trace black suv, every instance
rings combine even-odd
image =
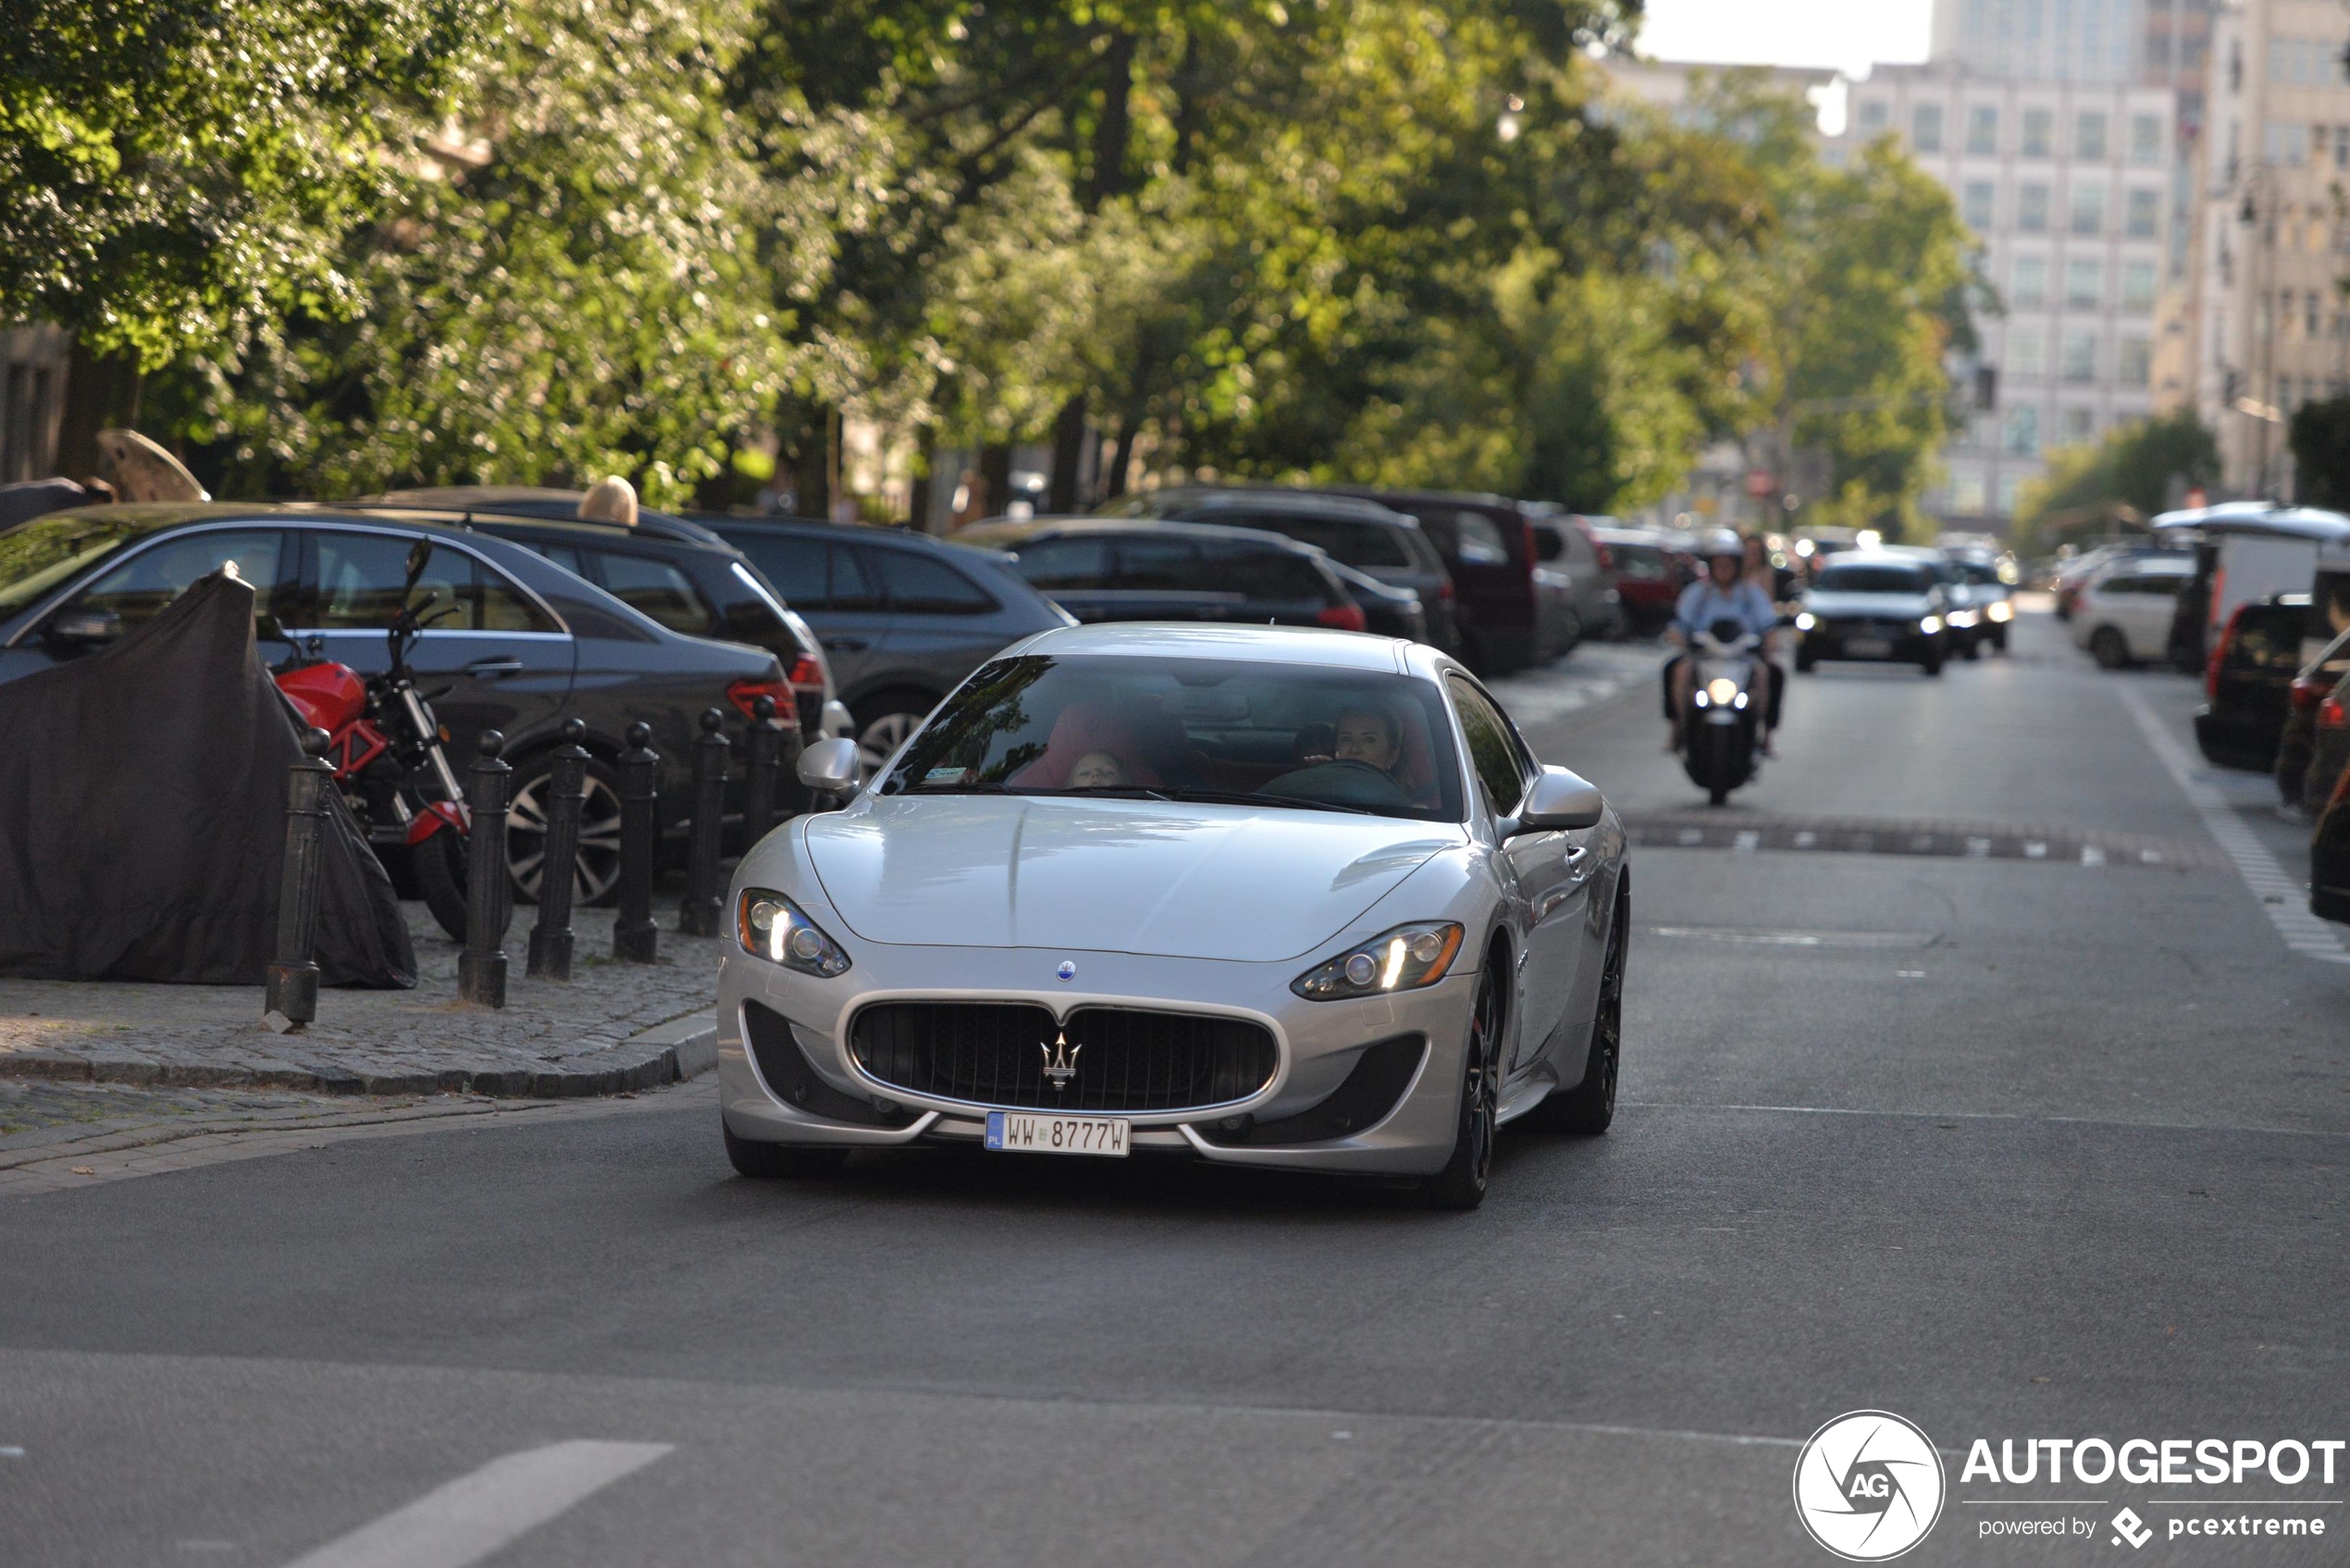
[[[1015,553],[1014,569],[1081,622],[1171,621],[1317,625],[1355,631],[1371,630],[1368,616],[1323,551],[1265,530],[1135,518],[1048,518],[973,525],[963,535]]]
[[[2275,765],[2292,703],[2292,687],[2307,657],[2307,642],[2323,636],[2326,629],[2308,595],[2294,593],[2238,606],[2210,655],[2205,673],[2207,702],[2194,714],[2198,747],[2208,762],[2226,768],[2269,772]]]
[[[1000,648],[1033,633],[1069,623],[1068,617],[1010,570],[1003,554],[905,530],[779,518],[750,518],[699,514],[697,520],[743,552],[821,639],[870,772],[887,759],[944,696]]]
[[[525,546],[576,574],[671,630],[687,636],[746,643],[775,654],[793,690],[800,729],[806,742],[847,731],[847,716],[835,713],[827,732],[825,706],[838,695],[815,634],[737,549],[699,523],[641,508],[635,526],[579,519],[580,492],[517,487],[445,487],[396,492],[354,505],[396,507],[412,514],[427,514]]]
[[[1342,565],[1416,595],[1426,623],[1423,639],[1449,652],[1459,652],[1460,641],[1453,612],[1453,583],[1441,554],[1416,519],[1373,501],[1317,492],[1268,488],[1190,487],[1169,488],[1132,496],[1108,509],[1109,515],[1213,524],[1273,532],[1319,549]]]

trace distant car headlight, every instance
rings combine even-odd
[[[1809,631],[1814,629],[1817,624],[1816,619],[1810,611],[1798,612],[1794,622],[1796,628],[1800,631]]]
[[[1922,619],[1919,623],[1921,632],[1925,635],[1932,636],[1941,631],[1944,623],[1939,616],[1929,614]]]
[[[1464,932],[1459,922],[1418,922],[1394,928],[1307,971],[1292,983],[1292,991],[1303,997],[1316,1001],[1351,999],[1425,987],[1443,979],[1460,948]]]
[[[1952,611],[1948,619],[1949,625],[1955,629],[1966,629],[1975,624],[1975,616],[1973,611]]]
[[[2007,601],[2002,599],[1992,602],[1986,609],[1986,613],[1991,622],[2003,623],[2010,621],[2013,614],[2012,606]]]
[[[795,970],[821,978],[834,978],[847,971],[852,965],[847,954],[785,895],[766,889],[747,888],[738,899],[737,936],[744,951]]]

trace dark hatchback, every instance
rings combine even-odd
[[[815,634],[778,596],[740,551],[701,524],[640,508],[635,526],[579,519],[579,492],[516,487],[446,487],[392,493],[357,505],[389,506],[418,515],[432,515],[527,546],[672,630],[682,635],[749,644],[775,654],[793,690],[799,726],[807,742],[848,728],[844,715],[826,732],[825,705],[838,695]]]
[[[407,555],[419,538],[431,542],[423,591],[461,609],[419,634],[409,661],[461,757],[482,730],[499,730],[513,766],[519,822],[511,843],[518,865],[536,848],[524,803],[543,794],[563,721],[576,715],[587,723],[590,796],[583,821],[583,865],[591,895],[601,895],[616,878],[617,759],[631,723],[648,723],[662,758],[661,818],[667,845],[681,852],[689,801],[690,747],[702,712],[713,707],[743,724],[758,695],[780,689],[782,671],[770,652],[674,633],[526,548],[434,519],[386,511],[346,512],[299,505],[117,505],[49,514],[0,536],[0,681],[16,679],[85,654],[158,613],[192,584],[230,562],[256,591],[256,607],[298,639],[365,675],[388,665],[387,625],[404,597]],[[108,629],[97,639],[61,635],[67,618]]]
[[[1416,520],[1370,500],[1319,492],[1265,487],[1185,487],[1165,488],[1131,496],[1108,509],[1108,515],[1215,524],[1274,533],[1318,549],[1342,566],[1412,594],[1419,601],[1425,630],[1411,637],[1456,653],[1461,646],[1454,613],[1454,586],[1442,554]],[[1356,593],[1367,612],[1378,621],[1383,612],[1371,599],[1394,602],[1387,597]],[[1404,629],[1373,625],[1384,635],[1406,636]]]
[[[881,766],[946,694],[999,649],[1033,633],[1068,624],[1068,617],[1013,572],[1003,554],[906,530],[785,519],[706,516],[697,519],[745,554],[821,639],[869,771]]]
[[[1415,518],[1441,557],[1453,586],[1460,658],[1482,673],[1498,673],[1527,667],[1545,656],[1540,595],[1535,575],[1539,554],[1528,510],[1515,500],[1488,494],[1344,488],[1334,492],[1368,500]]]
[[[1135,518],[1052,518],[975,525],[963,533],[1014,554],[1014,570],[1081,622],[1167,621],[1318,626],[1354,631],[1372,631],[1368,614],[1322,550],[1279,534],[1250,528]]]
[[[2307,645],[2324,634],[2324,624],[2307,594],[2271,596],[2267,601],[2238,606],[2209,654],[2204,673],[2207,701],[2195,711],[2194,722],[2198,746],[2206,759],[2220,767],[2268,772],[2275,767],[2293,703],[2293,685],[2313,650]]]

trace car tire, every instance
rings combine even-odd
[[[620,779],[616,769],[601,759],[591,757],[586,764],[575,892],[575,907],[603,906],[617,900],[620,859]],[[546,753],[517,765],[508,822],[507,853],[515,900],[527,904],[537,903],[551,784],[553,754]]]
[[[1421,1192],[1430,1206],[1457,1211],[1473,1210],[1482,1203],[1487,1190],[1497,1128],[1499,1046],[1504,1022],[1493,957],[1490,956],[1476,994],[1464,1056],[1463,1078],[1453,1149],[1444,1167],[1423,1182]]]
[[[1937,677],[1942,673],[1944,665],[1944,656],[1939,650],[1930,653],[1921,660],[1920,665],[1923,674],[1931,677]]]
[[[721,1121],[724,1145],[730,1164],[740,1177],[756,1179],[810,1179],[837,1172],[847,1157],[847,1149],[785,1145],[739,1138]]]
[[[1981,656],[1981,644],[1979,640],[1970,639],[1962,647],[1962,658],[1971,662],[1978,661]]]
[[[2005,655],[2009,650],[2009,634],[2004,626],[1993,633],[1992,644],[1995,654]]]
[[[1597,1136],[1609,1130],[1615,1107],[1620,1064],[1622,988],[1628,936],[1629,890],[1617,895],[1583,1078],[1575,1088],[1553,1093],[1528,1113],[1528,1123],[1541,1130]]]
[[[859,746],[863,776],[872,777],[936,705],[937,698],[919,691],[903,688],[884,691],[860,702],[854,710],[854,735]]]
[[[410,847],[411,868],[424,902],[437,923],[452,941],[464,941],[468,907],[465,837],[445,825]]]
[[[2131,661],[2127,640],[2116,627],[2101,626],[2093,633],[2088,645],[2089,650],[2099,666],[2108,670],[2120,670],[2127,667]]]

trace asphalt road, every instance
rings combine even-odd
[[[1882,1408],[1915,1421],[1944,1453],[1949,1503],[1910,1562],[2134,1559],[2105,1522],[2126,1504],[2153,1527],[2148,1561],[2340,1562],[2350,1557],[2350,1462],[2329,1485],[2012,1485],[1960,1475],[1975,1438],[2350,1438],[2344,1195],[2350,1194],[2350,965],[2290,945],[2239,864],[2213,852],[2231,822],[2296,874],[2297,831],[2270,815],[2258,781],[2203,775],[2186,761],[2192,685],[2168,674],[2101,675],[2036,617],[2009,658],[1919,675],[1836,667],[1796,682],[1780,759],[1732,805],[1740,819],[1935,820],[2115,835],[2191,848],[2182,863],[1660,847],[1638,850],[1622,1112],[1602,1140],[1506,1133],[1492,1197],[1473,1216],[1431,1214],[1392,1191],[1197,1169],[921,1153],[861,1159],[825,1184],[752,1184],[728,1171],[705,1087],[645,1099],[624,1114],[391,1137],[0,1203],[0,1560],[13,1565],[1059,1563],[1824,1563],[1789,1500],[1798,1445],[1840,1412]],[[1652,685],[1636,678],[1607,701],[1531,725],[1538,750],[1588,772],[1636,820],[1702,807],[1661,746]],[[2169,1539],[2172,1520],[2238,1514],[2325,1520],[2324,1538]],[[1986,1539],[1991,1522],[2051,1518],[2094,1534]]]

